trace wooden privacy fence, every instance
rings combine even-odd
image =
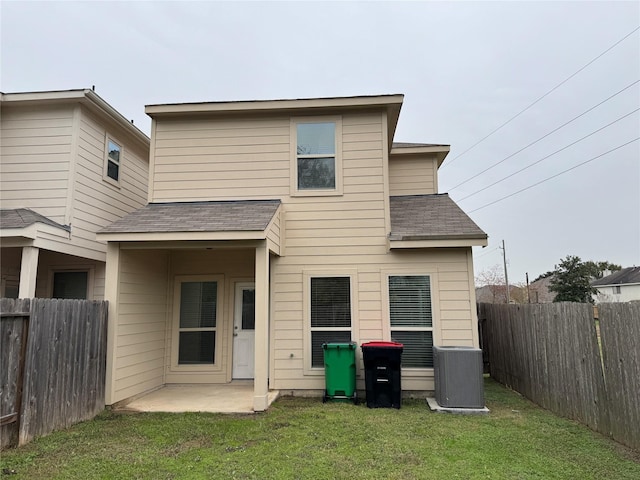
[[[536,403],[560,415],[576,420],[633,448],[640,449],[640,324],[640,303],[601,304],[599,310],[599,337],[591,305],[574,303],[513,305],[479,304],[478,309],[483,350],[487,352],[490,374],[494,379],[519,392]]]
[[[0,446],[22,445],[37,437],[91,418],[104,409],[104,399],[106,352],[107,302],[78,300],[34,299],[0,299],[0,310],[2,321],[0,325],[0,392]]]

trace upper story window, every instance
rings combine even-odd
[[[341,172],[340,137],[341,127],[340,120],[332,118],[327,120],[322,119],[306,120],[295,119],[292,124],[295,152],[293,156],[292,184],[294,195],[332,195],[341,194],[341,185],[342,177]]]
[[[122,151],[121,145],[107,136],[106,148],[105,171],[105,177],[117,183],[120,181],[120,171]]]

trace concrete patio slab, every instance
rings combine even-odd
[[[470,415],[484,415],[490,413],[490,411],[487,407],[481,408],[461,408],[443,407],[438,404],[434,397],[427,397],[426,400],[429,407],[432,411],[440,413],[448,413]]]
[[[137,398],[126,404],[117,406],[117,410],[122,410],[144,412],[168,412],[172,413],[195,412],[246,414],[254,413],[253,406],[253,384],[229,384],[227,385],[169,385]],[[268,401],[269,406],[279,396],[279,391],[270,391]]]

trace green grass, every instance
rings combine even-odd
[[[95,419],[37,440],[23,447],[1,452],[0,465],[5,472],[15,470],[16,474],[3,476],[8,479],[205,479],[212,478],[235,479],[333,479],[337,478],[354,479],[636,479],[640,478],[640,455],[576,423],[557,417],[487,379],[486,384],[487,403],[492,412],[486,416],[466,416],[431,413],[423,401],[406,401],[400,410],[376,409],[337,403],[322,404],[320,400],[283,397],[264,414],[233,416],[213,414],[138,414],[105,412]]]

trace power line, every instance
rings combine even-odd
[[[442,166],[445,167],[452,164],[456,160],[461,157],[498,131],[525,112],[556,90],[589,66],[625,40],[626,39],[640,29],[640,26],[638,26],[604,51],[554,87],[518,113],[506,121],[461,153],[452,159],[447,163]]]
[[[494,252],[500,248],[501,247],[494,247],[494,248],[480,255],[474,255],[474,259],[477,259],[482,258]]]
[[[588,160],[556,174],[540,181],[536,183],[503,197],[470,211],[468,212],[471,213],[477,211],[516,195],[548,181],[561,175],[577,168],[593,161],[615,151],[628,145],[636,141],[640,140],[640,137],[636,137],[636,138]]]
[[[621,90],[610,96],[572,119],[568,121],[517,151],[513,153],[501,160],[495,163],[478,173],[449,189],[450,192],[474,179],[523,151],[530,147],[581,117],[625,91],[640,82],[640,80],[636,80],[636,81],[625,87]]]
[[[462,201],[490,188],[530,168],[555,155],[560,152],[565,150],[578,143],[601,131],[631,115],[639,111],[640,107],[606,125],[573,142],[550,154],[500,179],[487,186],[484,187],[462,198],[457,201]]]

